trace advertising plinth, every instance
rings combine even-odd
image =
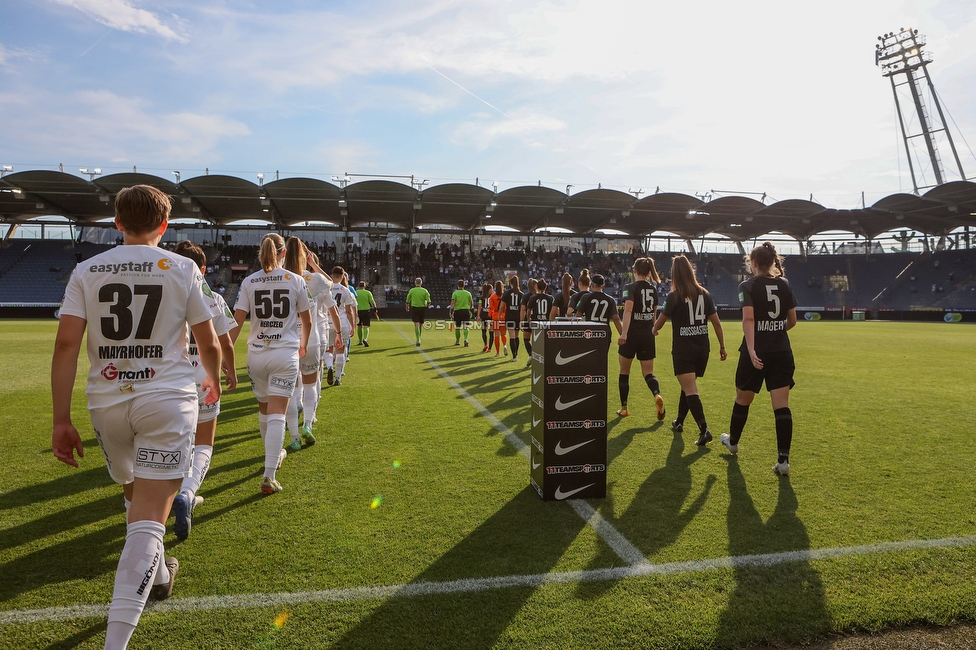
[[[611,340],[609,325],[589,322],[553,322],[532,332],[531,449],[530,482],[543,500],[561,500],[571,498],[604,498],[606,493],[608,378],[608,352]]]

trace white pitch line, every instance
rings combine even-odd
[[[328,590],[245,595],[175,598],[146,606],[147,613],[189,612],[252,608],[274,608],[314,603],[338,602],[481,592],[509,588],[535,588],[546,585],[612,581],[660,575],[678,575],[733,568],[767,567],[796,562],[806,562],[856,556],[865,556],[907,551],[976,546],[976,536],[925,540],[913,540],[811,550],[802,550],[768,554],[750,555],[658,564],[645,563],[640,565],[579,571],[464,579],[438,582],[419,582],[402,585],[332,589]],[[0,612],[0,625],[21,624],[90,618],[105,618],[110,605],[104,604]]]
[[[582,500],[567,500],[573,509],[621,559],[631,565],[647,564],[647,560],[640,551],[632,544],[588,503]],[[505,436],[505,440],[515,448],[526,460],[530,460],[531,450],[520,438],[475,398],[471,395],[427,354],[421,347],[417,349],[432,367],[485,418],[491,423],[493,427]],[[403,338],[409,342],[407,335],[398,327],[393,325]]]

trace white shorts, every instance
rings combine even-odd
[[[299,360],[300,372],[304,375],[310,375],[318,372],[323,358],[323,346],[317,344],[313,346],[309,344],[306,355]]]
[[[111,477],[117,483],[124,485],[132,482],[134,478],[158,480],[181,479],[187,474],[190,464],[190,453],[197,422],[197,402],[191,396],[154,392],[138,395],[123,404],[110,407],[90,409],[91,420]]]
[[[195,375],[198,405],[198,423],[209,422],[217,418],[220,412],[220,403],[219,399],[214,405],[207,405],[204,401],[204,396],[202,390],[202,382],[206,377],[206,372],[199,363],[194,369]]]
[[[252,383],[252,389],[259,402],[266,402],[269,396],[290,397],[294,390],[298,377],[298,349],[282,348],[267,348],[263,350],[249,350],[247,361],[248,373]]]

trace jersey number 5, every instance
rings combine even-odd
[[[284,319],[288,317],[290,310],[289,289],[276,289],[274,290],[258,290],[254,292],[255,306],[255,315],[260,319],[272,319],[270,318]]]
[[[768,312],[770,318],[775,320],[779,317],[781,309],[781,302],[779,297],[774,292],[776,291],[777,287],[773,285],[766,285],[767,299],[773,305],[773,309]]]
[[[100,318],[102,336],[109,340],[121,341],[127,339],[132,335],[133,323],[133,315],[131,309],[133,295],[145,295],[146,298],[134,338],[143,340],[151,338],[153,328],[162,296],[162,285],[135,285],[131,290],[128,285],[117,283],[108,283],[99,289],[99,302],[110,303],[109,310],[112,316]]]

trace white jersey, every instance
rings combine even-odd
[[[298,313],[310,310],[310,301],[307,287],[302,277],[284,269],[278,268],[268,273],[260,270],[249,276],[241,284],[235,309],[250,313],[250,330],[248,340],[248,350],[260,350],[268,348],[289,348],[297,350],[300,344]]]
[[[332,291],[332,295],[339,309],[341,328],[348,333],[356,323],[350,319],[347,307],[351,304],[355,311],[358,306],[358,301],[356,295],[350,288],[345,286],[340,283],[335,283]]]
[[[327,335],[330,321],[329,314],[330,308],[336,304],[332,294],[333,282],[321,274],[306,271],[303,276],[313,301],[312,308],[312,318],[313,330],[317,333],[319,342],[327,340]],[[312,345],[312,336],[308,346]]]
[[[203,294],[210,313],[215,332],[218,337],[226,334],[237,325],[232,313],[221,295],[212,291],[205,280],[202,285]],[[191,332],[189,332],[189,356],[191,363],[196,370],[195,374],[198,385],[202,382],[206,375],[199,358],[198,348]]]
[[[188,357],[187,324],[196,325],[211,318],[202,290],[203,279],[198,267],[190,260],[154,246],[142,245],[122,245],[91,258],[75,267],[67,286],[60,314],[84,318],[88,325],[87,348],[90,364],[87,391],[89,408],[104,408],[125,402],[138,393],[165,392],[196,396],[193,368]]]

